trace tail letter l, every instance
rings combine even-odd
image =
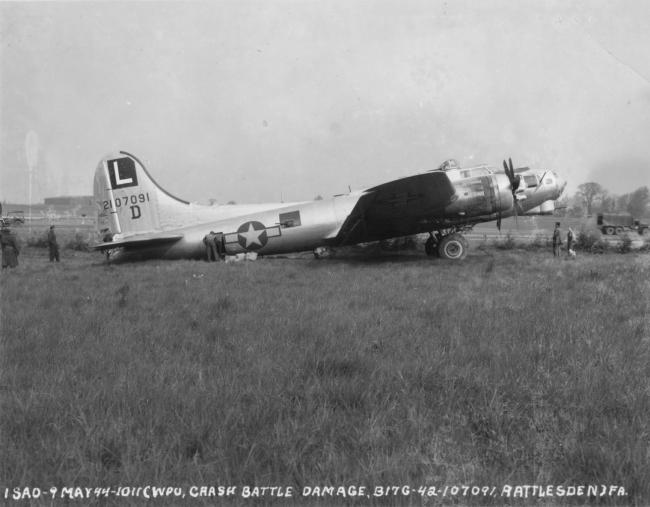
[[[107,161],[108,171],[112,190],[127,187],[136,186],[138,183],[135,164],[133,160],[127,157]]]

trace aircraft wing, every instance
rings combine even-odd
[[[431,217],[441,217],[445,208],[453,199],[456,190],[444,171],[431,171],[424,173],[399,179],[368,189],[361,197],[343,224],[337,235],[338,241],[342,244],[348,244],[369,241],[382,237],[392,236],[396,237],[411,234],[416,224]]]
[[[183,238],[183,234],[162,234],[153,233],[149,234],[142,234],[131,236],[113,241],[99,243],[89,246],[93,250],[104,250],[123,247],[140,247],[155,246],[167,243],[173,243]]]

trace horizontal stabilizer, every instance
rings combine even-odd
[[[150,234],[144,234],[142,235],[134,236],[114,241],[104,242],[95,244],[89,247],[93,250],[105,250],[126,247],[144,247],[176,242],[184,237],[182,234],[172,235]]]

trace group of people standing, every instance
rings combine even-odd
[[[562,239],[562,235],[560,227],[561,223],[556,221],[555,226],[552,238],[553,252],[555,257],[559,257],[561,254]],[[567,254],[570,256],[576,256],[573,248],[575,240],[575,236],[574,232],[570,226],[567,233]]]
[[[205,246],[207,261],[209,262],[221,260],[225,257],[225,252],[223,239],[223,232],[216,233],[213,231],[211,231],[203,237],[203,242]]]
[[[0,230],[0,245],[2,253],[2,269],[17,267],[19,263],[18,259],[20,252],[16,236],[9,227],[3,226]],[[49,256],[50,262],[60,262],[60,258],[59,247],[55,231],[55,227],[53,224],[49,229],[47,237],[47,241],[49,252]]]

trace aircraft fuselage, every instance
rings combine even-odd
[[[520,171],[521,183],[513,193],[514,185],[506,174],[487,167],[441,169],[402,178],[371,188],[334,197],[327,200],[247,205],[203,206],[179,200],[158,187],[139,161],[131,155],[122,152],[99,162],[95,178],[95,196],[99,210],[98,229],[104,240],[97,248],[104,249],[120,248],[123,257],[199,258],[205,255],[204,237],[210,232],[221,233],[226,254],[232,255],[252,251],[264,255],[313,250],[317,248],[348,245],[428,232],[461,228],[531,210],[559,197],[564,185],[554,172],[537,173],[525,168]]]

